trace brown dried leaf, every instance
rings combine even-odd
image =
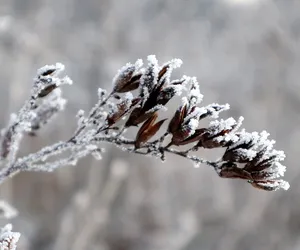
[[[197,129],[194,134],[187,138],[182,141],[179,142],[175,145],[184,145],[188,144],[201,140],[201,137],[203,137],[207,131],[207,129],[205,128],[200,128],[202,129]]]
[[[196,146],[199,147],[207,148],[208,149],[221,147],[222,145],[221,143],[213,139],[216,137],[212,136],[208,131],[207,133],[203,134],[198,143]]]
[[[260,170],[266,169],[272,166],[274,162],[274,161],[277,157],[277,155],[273,155],[268,158],[260,162],[259,163],[256,167],[255,170],[262,169]]]
[[[136,126],[141,123],[143,122],[153,115],[154,112],[145,112],[142,108],[138,107],[134,109],[133,110],[130,115],[128,119],[125,124],[125,127]]]
[[[231,148],[232,152],[233,151],[239,148],[242,149],[249,149],[255,145],[253,144],[255,144],[253,140],[250,140],[250,141],[246,143],[238,144],[234,147]]]
[[[216,140],[217,137],[226,135],[227,134],[232,131],[230,130],[224,130],[217,134],[215,134],[211,131],[207,129],[207,133],[203,134],[199,141],[197,145],[197,147],[201,147],[211,149],[209,148],[227,147],[230,143],[230,141],[220,141]],[[213,137],[212,135],[213,133]]]
[[[176,111],[174,115],[169,124],[168,128],[168,132],[172,134],[179,130],[183,122],[184,118],[186,115],[187,110],[187,106],[185,104],[178,109]]]
[[[141,107],[138,107],[134,109],[133,110],[130,115],[128,119],[125,124],[126,127],[134,126],[138,125],[135,122],[136,119],[140,116],[141,116],[141,109],[142,111]]]
[[[227,161],[235,162],[240,163],[245,163],[249,162],[249,158],[244,154],[242,154],[237,150],[226,150],[222,158],[222,160]]]
[[[159,92],[157,91],[152,91],[149,95],[147,100],[145,102],[143,106],[143,111],[146,112],[154,107],[158,104],[157,101],[157,97]]]
[[[158,131],[166,119],[162,120],[161,120],[155,124],[154,123],[158,116],[157,113],[154,113],[141,127],[138,132],[136,137],[135,146],[136,148],[140,148],[141,145],[146,142],[154,136]]]
[[[134,90],[138,88],[140,84],[140,79],[142,75],[141,73],[133,76],[132,77],[123,87],[123,88],[118,91],[118,93],[123,93],[128,92]]]
[[[207,117],[212,115],[213,114],[211,110],[209,109],[207,109],[205,113],[204,113],[200,116],[199,120],[201,120]],[[214,109],[215,111],[219,111],[223,108],[224,108],[225,105],[223,105],[223,107],[219,105],[211,105],[210,107]],[[233,125],[232,129],[234,129],[237,125],[237,123]]]
[[[56,68],[52,68],[54,69],[49,69],[42,73],[41,76],[46,76],[50,75],[56,71]]]
[[[171,81],[170,85],[179,85],[183,84],[186,80],[187,79],[181,79],[179,80],[175,80]]]
[[[107,119],[107,123],[109,127],[116,123],[125,113],[127,108],[128,108],[125,102],[123,102],[117,105],[118,109],[115,113],[108,115],[106,121]]]
[[[139,82],[142,75],[142,73],[138,73],[134,75],[133,75],[129,82],[131,84],[133,84],[135,82]]]
[[[178,145],[176,146],[182,145],[181,143],[185,140],[191,136],[192,136],[191,131],[192,133],[192,128],[189,126],[184,126],[180,128],[180,129],[173,133],[172,142],[173,145]]]
[[[134,65],[132,65],[128,67],[127,68],[122,70],[117,77],[114,82],[114,92],[119,93],[128,92],[124,90],[124,89],[128,83],[131,79],[136,69]]]
[[[170,86],[165,88],[160,91],[157,97],[157,104],[164,105],[165,105],[173,98],[176,93],[176,88],[174,86]]]
[[[228,166],[224,167],[224,166],[222,167],[220,173],[219,171],[219,176],[223,178],[232,178],[245,179],[252,180],[252,178],[251,174],[243,169],[237,167],[236,164],[229,162],[225,164],[227,164],[230,166],[226,167]]]
[[[136,121],[135,119],[135,124],[137,125],[143,122],[153,115],[154,112],[147,112],[149,113],[143,113],[141,116],[137,117]]]
[[[140,98],[137,98],[133,99],[130,106],[128,106],[128,102],[126,100],[122,102],[117,105],[118,110],[115,113],[108,115],[107,119],[107,123],[110,127],[111,126],[121,119],[124,115],[125,115],[136,105],[137,105],[140,100]]]
[[[121,98],[121,96],[117,94],[114,94],[113,96],[116,100],[120,100]]]
[[[270,179],[274,179],[274,173],[265,171],[255,171],[251,172],[251,173],[253,180],[259,181],[263,181],[264,179],[264,181]]]
[[[39,98],[45,97],[46,96],[52,92],[53,90],[57,88],[57,85],[55,84],[51,84],[47,86],[42,90],[40,92],[38,95]]]
[[[162,78],[167,72],[170,66],[170,64],[166,64],[166,65],[162,67],[158,74],[158,83]]]
[[[269,167],[268,165],[262,164],[263,162],[264,161],[260,162],[262,158],[266,152],[267,151],[267,147],[261,149],[256,155],[253,160],[246,164],[245,169],[248,171],[260,171],[265,169]]]
[[[280,186],[280,185],[277,180],[270,181],[272,180],[264,181],[251,181],[250,179],[249,183],[254,187],[258,189],[260,189],[266,191],[273,191],[277,190]]]

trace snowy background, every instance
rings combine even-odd
[[[198,76],[205,105],[214,102],[231,103],[231,110],[222,116],[245,116],[244,127],[249,131],[266,129],[277,142],[276,148],[285,150],[287,157],[285,163],[288,167],[286,178],[291,184],[290,190],[271,193],[254,189],[243,181],[226,180],[218,178],[212,170],[205,166],[195,169],[189,162],[173,156],[165,163],[122,152],[110,146],[102,161],[96,162],[91,157],[81,161],[77,167],[67,167],[51,173],[21,173],[0,187],[0,197],[8,201],[19,210],[19,216],[12,221],[15,230],[22,233],[18,250],[62,249],[91,250],[247,250],[300,250],[300,186],[299,182],[300,94],[300,0],[126,0],[0,0],[0,127],[4,127],[10,113],[19,109],[29,93],[33,77],[40,66],[60,62],[65,63],[67,72],[74,82],[73,86],[64,88],[68,102],[67,109],[37,137],[26,138],[22,144],[22,154],[33,152],[44,145],[69,138],[76,125],[75,115],[80,108],[88,110],[97,99],[96,92],[97,87],[110,88],[111,79],[119,68],[127,62],[155,53],[160,62],[176,57],[181,58],[185,64],[176,74]],[[124,171],[122,175],[109,171],[119,164]],[[209,157],[218,158],[217,152],[204,153]]]

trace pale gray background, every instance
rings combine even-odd
[[[100,249],[107,250],[280,250],[300,250],[300,200],[299,169],[300,113],[300,0],[261,0],[259,5],[229,4],[229,0],[8,0],[0,0],[0,127],[4,126],[11,112],[18,110],[29,94],[32,79],[38,67],[59,61],[65,64],[68,75],[75,81],[73,86],[63,88],[69,101],[65,112],[35,138],[26,138],[22,144],[22,154],[36,151],[42,146],[70,136],[75,127],[76,121],[74,117],[79,108],[89,109],[96,100],[96,87],[110,87],[111,80],[118,68],[129,61],[155,54],[161,62],[178,56],[185,62],[178,74],[197,75],[207,104],[211,102],[230,103],[233,108],[226,115],[237,117],[241,115],[245,117],[244,126],[250,131],[267,129],[277,141],[277,148],[286,150],[287,158],[285,163],[288,167],[286,178],[291,184],[290,190],[271,193],[260,191],[241,181],[219,179],[213,171],[205,166],[195,169],[188,162],[176,157],[169,157],[165,164],[139,156],[128,155],[110,146],[102,161],[96,163],[91,157],[80,162],[77,167],[67,167],[51,173],[22,173],[0,187],[0,195],[19,210],[20,215],[12,221],[16,229],[22,233],[19,249],[30,250]],[[128,167],[123,180],[108,172],[114,165],[123,165]],[[218,153],[211,153],[214,158],[218,157]]]

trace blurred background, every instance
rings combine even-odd
[[[288,168],[286,179],[292,184],[289,191],[266,192],[255,189],[243,181],[221,179],[206,165],[196,169],[190,162],[171,155],[164,164],[157,160],[126,153],[108,145],[102,161],[96,161],[91,157],[84,159],[76,166],[62,168],[52,173],[22,173],[0,186],[0,198],[6,200],[19,210],[19,216],[12,220],[15,230],[22,233],[19,250],[84,250],[241,250],[296,250],[300,249],[300,185],[298,180],[300,173],[298,164],[300,132],[299,124],[300,90],[299,80],[300,64],[300,0],[126,0],[0,0],[0,127],[5,126],[10,114],[18,110],[29,95],[33,77],[40,66],[57,62],[65,63],[67,74],[74,80],[74,85],[64,87],[64,95],[68,100],[67,108],[57,119],[40,132],[37,137],[26,137],[22,142],[20,155],[34,152],[43,146],[70,137],[76,126],[75,115],[80,108],[88,111],[97,100],[96,89],[100,87],[110,89],[112,78],[120,67],[139,58],[145,59],[148,54],[156,54],[161,63],[172,58],[181,58],[185,64],[175,73],[179,76],[184,74],[198,77],[205,104],[215,102],[231,104],[231,110],[222,116],[245,117],[244,127],[249,131],[267,130],[277,142],[275,148],[285,150],[287,157],[285,163]],[[219,158],[217,152],[202,152],[207,157]]]

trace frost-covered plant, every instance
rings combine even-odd
[[[10,224],[8,224],[2,228],[0,228],[0,249],[3,250],[15,250],[17,247],[17,243],[20,237],[20,233],[16,232],[12,232],[12,225]]]
[[[18,245],[16,245],[20,237],[20,233],[16,232],[12,232],[12,226],[11,224],[7,224],[2,228],[0,228],[0,250],[15,250],[17,246]],[[17,212],[15,208],[14,208],[4,201],[0,200],[0,217],[6,219],[10,219],[16,216]]]
[[[64,108],[66,101],[62,98],[60,86],[66,84],[73,84],[69,78],[59,76],[64,69],[63,65],[59,63],[39,69],[35,78],[30,98],[17,114],[12,115],[8,126],[2,130],[0,142],[0,159],[4,166],[0,172],[0,184],[7,178],[21,171],[51,171],[59,167],[67,165],[75,165],[79,159],[91,154],[97,159],[101,159],[101,155],[104,151],[103,142],[111,143],[127,152],[151,156],[164,160],[167,154],[175,154],[190,160],[197,166],[202,163],[212,167],[220,177],[244,179],[253,186],[257,188],[270,191],[289,188],[289,183],[279,178],[284,175],[285,167],[280,163],[285,157],[284,152],[273,149],[274,141],[268,139],[269,134],[264,131],[260,133],[254,132],[250,133],[240,128],[243,118],[236,120],[232,118],[216,120],[221,112],[230,109],[228,104],[222,105],[215,103],[202,107],[200,106],[203,96],[200,92],[199,85],[195,77],[184,76],[180,79],[171,80],[172,71],[182,65],[181,59],[174,59],[160,66],[155,56],[151,54],[148,58],[148,64],[143,67],[143,62],[139,59],[133,64],[129,63],[120,69],[113,79],[113,85],[110,94],[99,88],[98,93],[98,102],[86,116],[83,110],[78,111],[78,127],[71,138],[46,147],[37,152],[24,157],[16,157],[23,134],[34,134],[54,116]],[[224,155],[215,161],[209,161],[192,154],[202,148],[210,149],[217,148],[224,148]],[[181,104],[170,118],[158,120],[161,113],[166,110],[166,106],[171,99],[182,95]],[[129,128],[137,129],[135,139],[129,139],[126,135]],[[206,118],[212,119],[208,126],[204,127],[201,121]],[[163,123],[168,125],[163,129]]]
[[[34,135],[59,112],[64,109],[66,102],[62,97],[61,85],[73,83],[68,77],[59,77],[65,68],[62,64],[50,65],[45,66],[38,70],[31,92],[31,96],[17,114],[12,114],[9,122],[6,128],[2,129],[0,137],[0,184],[6,179],[21,171],[52,171],[57,168],[67,165],[76,165],[78,160],[90,154],[100,161],[104,150],[103,143],[111,143],[125,151],[165,160],[167,154],[174,154],[185,158],[193,162],[197,168],[200,164],[205,164],[213,168],[220,177],[227,178],[236,178],[245,180],[254,187],[269,191],[289,188],[289,183],[281,179],[286,169],[280,162],[285,158],[284,152],[273,149],[275,141],[268,139],[269,134],[265,131],[260,133],[254,132],[250,133],[240,129],[243,117],[236,120],[232,118],[216,120],[221,112],[230,109],[228,104],[222,105],[215,103],[205,106],[200,106],[203,96],[200,92],[199,85],[195,77],[184,76],[180,79],[171,80],[172,71],[183,63],[178,59],[174,59],[160,66],[155,56],[151,54],[148,58],[148,64],[143,67],[142,59],[133,64],[129,63],[120,69],[113,79],[112,91],[108,93],[100,88],[98,90],[98,101],[87,115],[82,109],[77,114],[78,126],[72,137],[68,139],[43,148],[37,152],[23,157],[18,156],[19,145],[24,134]],[[11,232],[11,226],[7,225],[0,232],[0,249],[15,249],[20,234]],[[202,148],[208,149],[219,148],[224,148],[224,154],[216,161],[209,161],[199,157],[195,153]],[[181,97],[181,103],[175,112],[168,119],[159,119],[171,99]],[[16,214],[15,210],[6,204],[3,201],[1,206],[4,216]],[[133,129],[137,132],[135,138],[130,139],[127,135],[128,129]],[[212,119],[208,126],[203,126],[202,121],[206,118]]]

